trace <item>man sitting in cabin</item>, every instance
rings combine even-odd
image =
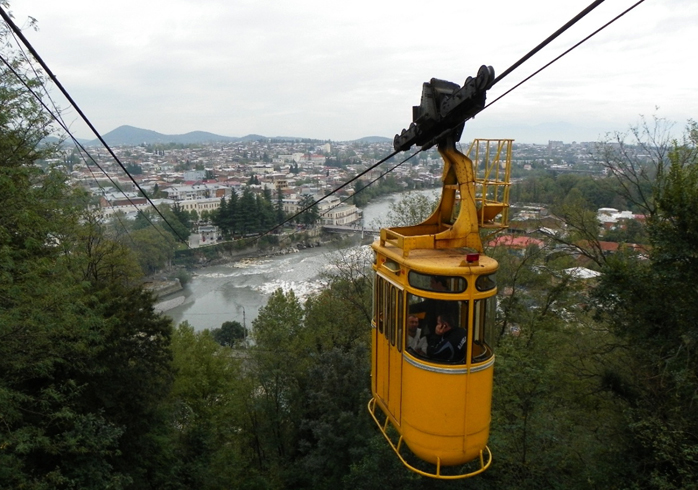
[[[456,313],[457,309],[457,304],[452,301],[428,298],[424,298],[421,302],[410,305],[409,310],[409,314],[424,313],[422,325],[422,335],[425,337],[431,337],[435,335],[437,317],[439,313],[443,313],[452,315]],[[432,276],[430,280],[430,285],[428,290],[435,292],[448,292],[447,279],[441,276]]]
[[[426,336],[422,336],[422,330],[419,326],[419,318],[415,315],[409,315],[407,321],[407,336],[406,343],[408,352],[421,355],[426,355],[427,345],[427,340]]]
[[[445,361],[464,361],[466,350],[466,334],[465,330],[457,326],[449,314],[442,314],[437,317],[436,331],[437,341],[431,344],[427,348],[427,356],[431,359]]]

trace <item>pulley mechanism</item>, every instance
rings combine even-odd
[[[449,136],[453,137],[453,141],[459,141],[466,121],[472,118],[485,107],[486,91],[493,85],[495,78],[494,69],[490,66],[481,65],[476,78],[468,77],[462,87],[455,83],[433,78],[428,83],[424,83],[420,106],[413,106],[413,121],[409,127],[394,137],[394,147],[396,151],[407,151],[414,145],[420,146],[422,150],[426,150]]]

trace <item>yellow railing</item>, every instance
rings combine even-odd
[[[405,460],[401,452],[403,440],[403,436],[401,434],[396,444],[390,437],[387,432],[390,424],[390,418],[386,417],[385,422],[381,424],[376,415],[376,401],[373,397],[368,404],[368,410],[377,426],[393,450],[405,467],[414,472],[420,475],[437,479],[448,480],[463,479],[471,477],[481,473],[488,469],[492,462],[492,455],[488,446],[485,446],[486,456],[484,451],[480,451],[479,458],[479,468],[471,472],[443,475],[439,457],[436,458],[435,471],[431,473],[418,469]]]
[[[473,161],[474,167],[476,194],[476,201],[478,212],[478,220],[480,228],[489,228],[502,229],[508,226],[510,179],[513,139],[474,139],[466,155]]]

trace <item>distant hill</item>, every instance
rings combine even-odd
[[[239,141],[241,138],[223,136],[201,131],[196,131],[178,135],[166,135],[150,130],[138,128],[131,126],[125,125],[117,128],[103,135],[103,139],[111,146],[117,146],[121,145],[134,146],[144,144],[161,144],[172,143],[189,144],[219,141],[224,142],[232,142]],[[89,145],[96,145],[100,142],[97,139],[90,141]]]
[[[188,144],[219,142],[245,142],[266,139],[289,141],[297,141],[320,142],[324,140],[295,137],[270,137],[256,134],[252,134],[241,137],[230,137],[202,131],[195,131],[179,135],[167,135],[150,130],[123,125],[103,135],[104,140],[111,146],[134,146],[146,144],[165,144],[169,143]],[[372,136],[354,140],[364,143],[393,142],[390,138]],[[83,144],[92,146],[101,144],[95,139],[90,141],[80,140]]]
[[[394,139],[390,138],[377,136],[368,136],[370,137],[365,137],[355,140],[356,142],[365,143],[392,143]]]

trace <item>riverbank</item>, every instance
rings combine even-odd
[[[246,269],[255,263],[267,263],[287,256],[301,254],[306,255],[310,249],[320,248],[326,250],[333,248],[342,248],[354,246],[361,243],[359,236],[351,234],[347,235],[323,233],[314,240],[300,242],[284,247],[274,247],[263,249],[248,248],[231,253],[225,253],[202,264],[188,267],[189,279],[195,283],[210,274],[211,268]],[[145,284],[146,288],[151,290],[159,299],[154,308],[161,313],[165,313],[187,303],[191,292],[187,287],[188,280],[183,285],[177,278],[170,280],[153,280]],[[285,271],[279,271],[280,274]]]
[[[197,330],[219,328],[225,321],[236,321],[249,328],[256,317],[260,308],[264,306],[273,292],[281,288],[285,292],[293,290],[297,298],[302,302],[323,290],[326,286],[324,275],[333,270],[333,263],[344,261],[349,249],[372,242],[375,237],[369,236],[362,242],[359,234],[325,234],[318,238],[299,240],[294,244],[284,242],[263,249],[229,250],[210,254],[210,261],[192,263],[187,269],[193,272],[191,282],[184,282],[184,288],[181,292],[162,298],[162,302],[172,301],[159,306],[167,308],[166,313],[176,324],[186,321]],[[388,196],[364,208],[364,222],[368,223],[378,218],[385,219],[390,211],[392,204],[400,198],[400,194]],[[304,243],[321,245],[307,248]],[[419,191],[431,195],[434,191]]]
[[[271,254],[277,254],[295,248],[310,248],[318,246],[324,242],[320,227],[302,231],[277,235],[268,235],[260,237],[253,237],[220,242],[207,246],[175,251],[173,265],[189,268],[203,267],[240,259],[261,257]]]

